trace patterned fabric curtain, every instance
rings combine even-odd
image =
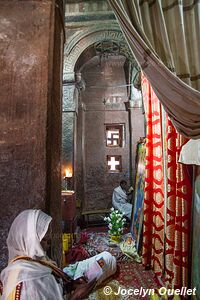
[[[164,202],[163,169],[163,155],[162,146],[161,123],[161,108],[160,103],[149,83],[147,79],[143,75],[142,80],[142,91],[145,110],[146,122],[146,149],[145,184],[144,207],[143,241],[143,265],[150,265],[158,276],[162,275],[164,268],[164,262],[163,258],[164,252]]]
[[[168,0],[143,1],[135,0],[107,0],[113,10],[130,48],[132,52],[151,84],[157,96],[161,102],[173,123],[181,134],[194,139],[200,138],[200,64],[198,63],[200,59],[199,43],[200,37],[200,16],[199,1],[190,0],[186,1],[182,0],[178,1]]]
[[[151,265],[157,276],[165,275],[166,286],[179,288],[183,286],[187,286],[188,280],[188,271],[189,249],[190,238],[189,234],[190,230],[191,203],[192,197],[192,191],[190,181],[184,165],[178,163],[179,152],[181,147],[186,140],[177,133],[173,125],[165,113],[163,116],[159,101],[148,81],[143,75],[142,78],[142,90],[146,119],[146,142],[146,164],[145,185],[144,208],[143,250],[143,265]],[[166,134],[162,135],[162,125],[161,120],[165,116],[166,124]],[[167,189],[166,198],[164,201],[164,176],[166,176],[166,181]],[[167,168],[167,175],[164,171],[164,155],[166,156]],[[164,137],[164,144],[162,141]]]
[[[167,286],[178,288],[188,285],[189,251],[190,239],[191,209],[192,197],[192,189],[190,180],[185,165],[177,163],[181,147],[187,140],[178,134],[175,129],[169,118],[166,118],[167,124],[166,123],[167,133],[167,154],[168,158],[167,169],[168,186],[167,195],[167,216],[166,239],[166,274],[165,278]]]

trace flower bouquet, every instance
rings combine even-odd
[[[125,221],[126,223],[126,220],[123,215],[123,213],[121,213],[113,208],[111,208],[111,212],[109,216],[110,217],[105,217],[104,220],[108,222],[108,228],[109,228],[108,232],[110,236],[113,241],[118,243],[120,242],[120,238],[123,232]]]

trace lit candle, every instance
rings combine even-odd
[[[71,170],[67,169],[66,170],[66,176],[64,177],[71,178],[72,176],[72,174]]]

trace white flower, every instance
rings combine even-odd
[[[109,234],[118,235],[123,231],[124,223],[123,218],[123,214],[116,210],[112,207],[111,210],[111,212],[109,216],[103,219],[108,222],[108,232]],[[125,218],[124,220],[126,220]]]
[[[125,222],[127,220],[124,218],[121,220]]]

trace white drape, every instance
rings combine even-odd
[[[116,272],[116,261],[115,257],[110,254],[109,252],[105,251],[97,255],[87,259],[83,261],[77,262],[76,264],[70,265],[62,270],[69,276],[73,279],[75,280],[81,277],[92,267],[93,263],[97,262],[98,260],[103,259],[105,263],[105,266],[102,271],[100,265],[99,268],[98,276],[93,275],[95,276],[93,277],[97,279],[97,285],[101,284],[104,280],[112,275]],[[72,270],[74,270],[74,273],[72,277],[72,274]]]
[[[47,299],[52,300],[63,300],[62,289],[51,273],[51,269],[38,263],[24,260],[18,260],[14,262],[10,262],[6,268],[2,272],[0,278],[3,284],[3,291],[2,300],[5,300],[16,286],[21,282],[23,283],[20,300],[30,300],[34,299],[41,300]],[[51,222],[51,217],[39,210],[26,210],[17,216],[11,226],[7,240],[9,255],[9,261],[17,256],[28,256],[32,258],[40,257],[41,258],[45,257],[45,253],[40,244],[40,242],[46,233],[50,222]]]
[[[44,236],[52,219],[51,217],[47,215],[43,212],[39,210],[25,210],[16,217],[12,224],[8,235],[7,242],[8,249],[9,253],[9,261],[13,259],[13,258],[17,256],[22,255],[28,256],[32,258],[45,256],[45,252],[41,246],[40,242]]]
[[[3,294],[1,300],[6,300],[9,295],[16,286],[22,281],[22,287],[20,300],[31,300],[33,299],[42,300],[46,299],[51,300],[64,300],[62,293],[62,288],[56,281],[53,275],[51,274],[52,270],[49,268],[38,263],[22,260],[17,261],[9,264],[2,272],[0,277],[3,284]]]
[[[200,139],[196,139],[198,140],[189,140],[184,146],[183,145],[180,153],[179,162],[185,164],[189,164],[200,165]]]

